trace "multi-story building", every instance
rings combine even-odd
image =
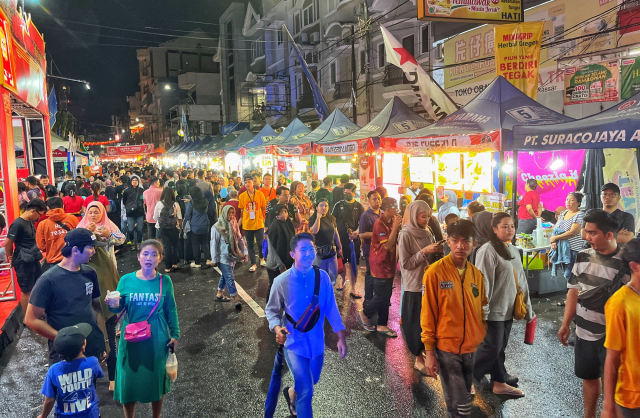
[[[180,103],[187,104],[187,113],[194,113],[194,131],[199,132],[200,128],[211,133],[219,129],[221,100],[220,95],[219,64],[213,60],[218,42],[209,34],[198,29],[186,35],[154,47],[137,50],[140,79],[140,93],[127,98],[130,104],[130,129],[136,142],[154,143],[158,145],[172,140],[172,117],[169,111]]]

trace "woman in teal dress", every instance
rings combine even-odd
[[[162,259],[163,249],[159,241],[151,239],[142,243],[138,259],[142,269],[122,276],[117,288],[120,298],[117,308],[112,307],[117,303],[110,298],[106,298],[110,311],[118,313],[125,309],[117,358],[114,399],[123,404],[125,418],[135,417],[136,402],[152,403],[153,418],[160,417],[164,395],[170,391],[170,380],[166,372],[166,361],[170,348],[175,351],[180,331],[172,281],[169,276],[160,274],[155,270]],[[124,338],[125,334],[124,330],[129,323],[145,321],[149,317],[148,321],[151,327],[151,338],[145,341],[128,343]],[[160,289],[160,280],[162,280],[162,294],[156,310],[149,316],[157,302]]]

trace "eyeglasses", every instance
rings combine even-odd
[[[601,196],[607,198],[614,198],[620,195],[617,193],[601,193]]]

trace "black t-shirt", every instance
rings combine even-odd
[[[95,356],[99,358],[100,354],[105,350],[104,335],[98,327],[94,309],[92,305],[92,300],[101,296],[96,271],[91,267],[83,264],[78,272],[66,270],[56,264],[45,272],[37,281],[31,293],[29,303],[45,310],[47,323],[56,330],[86,322],[91,325],[93,329],[91,334],[87,338],[86,357]],[[54,347],[51,343],[50,348]]]
[[[624,229],[625,229],[635,234],[635,223],[633,215],[627,212],[623,211],[617,208],[612,214],[617,220],[619,225],[617,233]]]
[[[77,189],[77,195],[83,197],[87,197],[92,195],[92,194],[91,190],[90,190],[85,187],[81,187],[78,191]]]
[[[359,222],[360,218],[364,212],[364,208],[359,202],[354,200],[352,203],[348,203],[344,200],[340,200],[333,208],[332,214],[335,218],[339,234],[344,235],[347,233],[347,229],[351,229],[353,231],[357,231],[359,227]]]
[[[76,186],[77,185],[75,181],[73,180],[68,180],[64,182],[63,182],[60,190],[63,194],[67,195],[66,188],[70,185]]]
[[[278,205],[278,199],[276,198],[268,202],[266,210],[267,216],[266,214],[265,227],[268,228],[271,223],[275,219],[278,214],[274,210],[275,206]],[[295,219],[295,215],[297,212],[297,210],[293,204],[288,203],[289,218],[293,223]]]
[[[47,197],[48,198],[56,196],[58,196],[59,192],[58,192],[57,188],[50,184],[44,188],[44,190],[46,195],[45,197],[45,201]]]
[[[344,199],[344,187],[343,187],[338,186],[333,188],[332,195],[333,203],[337,203]]]
[[[15,242],[15,247],[13,256],[13,260],[18,260],[20,251],[23,248],[31,249],[32,248],[37,247],[35,236],[36,232],[34,222],[25,220],[19,216],[14,221],[9,228],[7,238],[11,239]]]
[[[320,228],[317,234],[314,235],[315,241],[315,245],[319,247],[334,244],[334,238],[336,225],[334,220],[329,220],[326,216],[321,219]],[[318,216],[314,213],[309,220],[309,227],[315,225]]]

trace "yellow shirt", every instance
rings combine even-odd
[[[266,211],[266,201],[264,195],[258,190],[254,190],[254,194],[249,195],[247,190],[241,194],[239,198],[239,207],[242,211],[242,228],[245,230],[256,230],[264,228],[264,222]]]
[[[615,398],[617,404],[632,409],[640,408],[640,296],[625,285],[609,299],[605,307],[606,329],[605,347],[612,350],[621,351],[621,356]]]

